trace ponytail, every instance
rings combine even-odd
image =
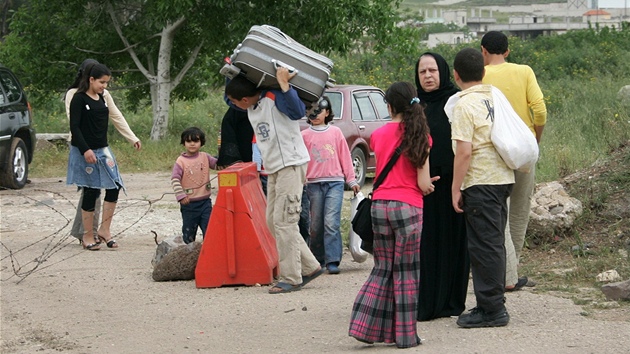
[[[111,71],[103,64],[96,62],[95,63],[91,63],[87,65],[82,74],[78,87],[77,92],[85,92],[89,89],[90,85],[90,78],[99,79],[104,76],[111,76]]]
[[[99,62],[93,59],[85,59],[81,64],[73,82],[67,89],[66,94],[67,96],[67,91],[71,90],[72,89],[77,89],[79,86],[83,73],[87,67],[87,66],[91,64],[97,63]],[[65,97],[64,95],[64,99],[65,101]]]
[[[385,99],[389,103],[393,114],[402,114],[402,118],[401,129],[403,129],[402,150],[414,167],[419,168],[423,167],[429,155],[429,130],[426,118],[424,112],[424,107],[416,96],[416,90],[412,84],[408,82],[396,82],[390,86],[386,92]]]

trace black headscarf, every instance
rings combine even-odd
[[[430,102],[439,101],[450,96],[459,91],[450,79],[450,69],[448,64],[442,56],[436,53],[426,52],[421,55],[416,63],[415,70],[415,82],[416,84],[418,97],[425,102]],[[421,56],[429,55],[433,57],[437,64],[439,72],[440,85],[438,89],[427,93],[421,86],[418,73],[418,67]]]
[[[444,111],[444,107],[448,98],[459,91],[455,86],[450,79],[450,68],[446,61],[441,55],[430,52],[426,52],[421,55],[416,64],[415,69],[415,78],[418,96],[425,106],[425,113],[433,140],[433,144],[430,154],[430,160],[431,176],[448,174],[452,173],[454,155],[452,150],[451,139],[451,128],[446,115]],[[439,72],[440,84],[438,89],[430,92],[427,92],[422,89],[418,75],[418,66],[420,58],[425,55],[429,55],[435,58]]]

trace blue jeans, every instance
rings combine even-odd
[[[180,205],[180,209],[183,221],[182,231],[183,241],[187,244],[195,241],[198,228],[200,227],[202,232],[202,237],[204,237],[212,210],[212,204],[210,199],[203,199],[205,200],[191,202],[187,205]]]
[[[261,182],[262,189],[265,196],[267,195],[267,186],[268,176],[263,174],[259,174],[259,178]]]
[[[330,182],[307,183],[307,192],[310,202],[310,214],[311,218],[310,231],[310,247],[313,254],[322,266],[330,263],[339,264],[342,256],[342,240],[340,230],[340,220],[344,189],[344,181]]]

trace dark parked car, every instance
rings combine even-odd
[[[329,97],[335,117],[331,123],[340,128],[345,137],[351,152],[357,182],[363,187],[367,173],[375,171],[375,160],[373,152],[369,149],[369,143],[372,132],[391,120],[384,99],[384,93],[381,89],[371,86],[345,85],[340,85],[326,89],[325,95]],[[304,117],[300,122],[301,128],[305,129],[309,125]]]
[[[20,189],[26,184],[28,177],[28,166],[32,161],[36,143],[35,131],[32,126],[32,110],[21,85],[13,73],[7,68],[0,64],[0,186],[7,188]]]

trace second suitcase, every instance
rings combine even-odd
[[[330,59],[311,50],[295,41],[275,27],[263,25],[264,26],[253,26],[246,37],[236,48],[230,58],[232,63],[227,65],[220,71],[224,76],[232,77],[241,73],[259,87],[272,88],[279,88],[275,75],[277,66],[283,66],[297,71],[297,75],[291,79],[291,83],[297,91],[300,98],[306,103],[316,102],[323,94],[326,87],[334,86],[333,81],[329,78],[333,63]]]

